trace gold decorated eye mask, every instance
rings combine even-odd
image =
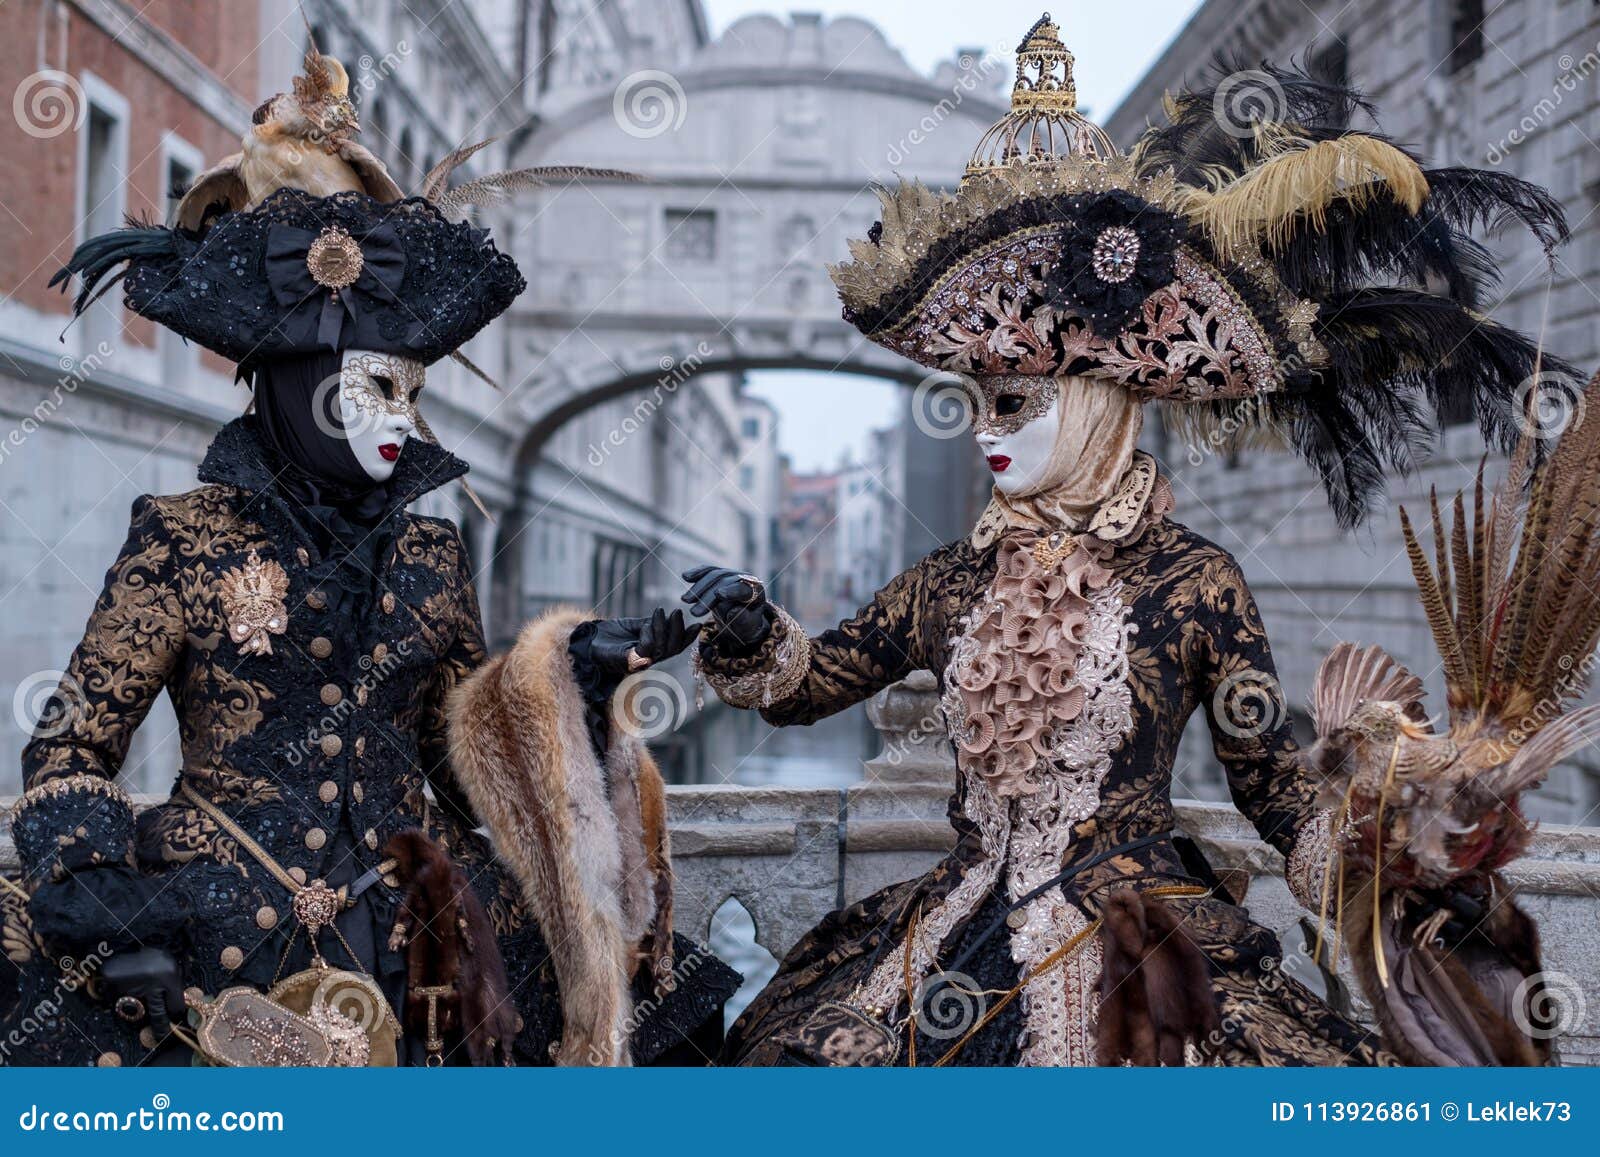
[[[416,402],[425,383],[426,368],[418,361],[394,355],[371,353],[350,355],[341,367],[340,378],[341,395],[366,418],[378,418],[386,413],[407,416],[414,425],[420,425]]]
[[[968,392],[974,408],[975,434],[1011,435],[1047,412],[1059,396],[1056,378],[1049,376],[996,375],[973,379]],[[1006,395],[1021,395],[1024,400],[1020,408],[1006,413],[1000,413],[1000,400]]]

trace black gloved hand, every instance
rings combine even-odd
[[[136,951],[116,954],[106,961],[100,973],[101,987],[106,1000],[120,1018],[132,1024],[149,1023],[159,1043],[171,1033],[173,1017],[183,1020],[186,1008],[181,974],[176,958],[163,948],[146,948]]]
[[[597,667],[608,675],[620,677],[675,656],[689,647],[700,634],[701,624],[687,624],[682,610],[675,610],[670,614],[658,607],[649,618],[634,617],[596,621],[589,642],[590,656]]]
[[[1489,912],[1491,900],[1486,880],[1468,877],[1435,889],[1414,889],[1409,897],[1406,926],[1413,929],[1444,911],[1449,914],[1438,927],[1437,936],[1447,950],[1453,950],[1481,927]]]
[[[716,634],[719,644],[726,636],[738,649],[752,650],[765,641],[770,634],[775,614],[767,600],[764,585],[752,576],[726,568],[702,566],[683,572],[682,578],[691,585],[681,598],[698,614],[712,616],[718,628]]]

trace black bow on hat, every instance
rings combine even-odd
[[[328,226],[319,232],[288,225],[275,225],[268,231],[265,258],[266,278],[276,301],[288,311],[281,322],[288,329],[301,330],[314,312],[317,317],[315,344],[332,350],[340,349],[340,333],[347,315],[352,323],[360,322],[360,302],[378,300],[397,303],[406,268],[406,256],[397,231],[388,224],[377,226],[358,241],[338,226]]]

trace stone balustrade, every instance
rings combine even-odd
[[[668,800],[676,880],[676,917],[680,930],[702,941],[710,939],[712,918],[731,898],[741,904],[754,921],[756,942],[780,959],[800,936],[830,911],[927,869],[954,841],[945,813],[955,772],[937,720],[930,679],[900,684],[876,697],[869,714],[886,739],[883,753],[866,763],[864,782],[843,789],[724,786],[671,787]],[[1574,1024],[1556,1043],[1564,1063],[1600,1063],[1600,829],[1549,826],[1539,829],[1529,853],[1508,871],[1521,903],[1540,925],[1547,973]],[[1282,878],[1282,857],[1259,840],[1244,818],[1227,805],[1180,800],[1175,809],[1180,828],[1197,841],[1214,867],[1241,888],[1252,918],[1277,933],[1285,947],[1285,966],[1363,1019],[1367,1013],[1348,974],[1332,979],[1306,959],[1306,943],[1314,934],[1314,920],[1290,896]],[[15,870],[8,830],[0,835],[0,870]]]

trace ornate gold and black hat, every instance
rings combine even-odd
[[[1519,385],[1537,373],[1569,373],[1524,336],[1474,311],[1498,272],[1471,228],[1521,222],[1549,249],[1568,236],[1560,206],[1543,190],[1504,174],[1461,168],[1432,169],[1379,132],[1351,130],[1352,117],[1375,112],[1357,92],[1316,70],[1218,62],[1213,85],[1167,100],[1168,124],[1150,128],[1126,154],[1077,110],[1072,57],[1046,14],[1019,45],[1011,110],[982,137],[955,193],[936,192],[914,181],[879,191],[882,219],[832,272],[848,319],[870,339],[927,367],[978,377],[1082,374],[1114,381],[1144,398],[1182,404],[1168,412],[1180,425],[1294,446],[1319,470],[1341,522],[1357,523],[1382,487],[1385,468],[1407,468],[1438,414],[1475,406],[1487,436],[1503,442],[1515,431],[1511,407]]]

